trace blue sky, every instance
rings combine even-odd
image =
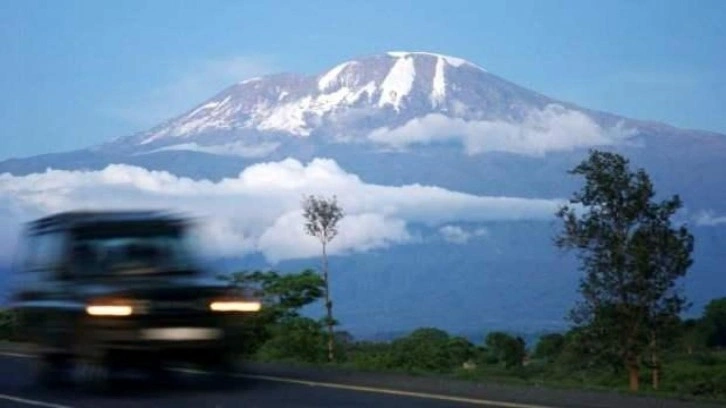
[[[726,132],[726,76],[726,2],[720,1],[507,1],[374,1],[370,0],[324,1],[166,1],[138,2],[62,1],[7,1],[0,2],[0,121],[3,125],[0,158],[24,156],[79,148],[143,130],[202,101],[232,83],[250,76],[281,71],[316,73],[349,58],[392,50],[433,51],[465,58],[509,80],[542,93],[591,108],[688,127]]]

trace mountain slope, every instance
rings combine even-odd
[[[156,162],[171,162],[161,167],[187,172],[173,167],[177,151],[239,159],[243,163],[293,157],[304,158],[322,154],[326,151],[348,151],[425,153],[440,148],[460,148],[462,155],[488,160],[486,153],[507,153],[536,157],[555,152],[571,152],[595,146],[624,148],[643,147],[649,138],[658,138],[650,143],[671,145],[668,149],[679,149],[686,139],[699,140],[695,148],[704,147],[710,153],[726,154],[722,136],[704,132],[680,130],[666,125],[635,120],[579,107],[570,103],[555,100],[507,81],[470,62],[453,57],[422,52],[391,52],[347,61],[317,75],[308,76],[286,73],[244,80],[225,89],[192,109],[149,130],[79,151],[0,162],[0,170],[20,174],[54,168],[97,167],[112,162],[151,165]],[[228,170],[211,171],[209,164],[200,176],[215,178],[231,175]],[[222,164],[230,161],[220,158]]]
[[[152,152],[160,150],[192,150],[249,157],[265,157],[292,139],[309,139],[330,142],[371,142],[380,146],[397,147],[413,142],[427,142],[446,138],[447,127],[464,134],[467,150],[479,151],[519,149],[528,152],[567,149],[573,145],[610,144],[612,138],[627,137],[627,132],[620,128],[624,119],[604,113],[591,112],[520,87],[488,72],[472,63],[457,58],[427,53],[390,52],[385,54],[348,61],[316,76],[281,74],[245,80],[226,89],[187,112],[147,131],[120,140],[105,146],[116,151]],[[489,141],[469,134],[473,132],[488,134],[517,132],[512,125],[527,123],[531,134],[523,140],[532,146],[511,146],[512,138],[504,139],[491,136]],[[566,145],[558,146],[556,142],[564,136],[543,133],[541,127],[554,128],[555,132],[574,127],[583,133],[583,140],[565,140]],[[407,127],[441,128],[422,139],[390,131]],[[554,146],[536,146],[540,138]]]

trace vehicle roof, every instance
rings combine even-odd
[[[108,210],[104,211],[72,211],[60,212],[37,219],[28,223],[29,230],[36,232],[47,230],[68,229],[90,224],[110,222],[159,222],[171,224],[185,224],[187,220],[184,218],[164,211],[152,210],[129,210],[119,211]]]

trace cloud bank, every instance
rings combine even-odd
[[[257,144],[250,144],[243,142],[236,142],[219,145],[201,145],[195,142],[167,146],[157,149],[142,153],[147,154],[163,151],[188,151],[213,154],[225,156],[236,156],[248,158],[257,158],[266,156],[272,153],[280,146],[280,142],[268,142]]]
[[[460,226],[454,225],[446,225],[439,228],[439,232],[443,239],[448,242],[458,244],[464,244],[470,241],[472,238],[486,236],[488,235],[488,231],[486,228],[482,227],[472,230],[468,230]]]
[[[473,155],[486,152],[498,151],[529,155],[541,155],[553,151],[569,151],[579,148],[617,144],[634,135],[634,131],[616,127],[604,129],[584,113],[566,109],[558,105],[548,105],[544,110],[532,110],[519,124],[500,120],[488,121],[468,121],[458,118],[453,118],[437,113],[414,119],[397,128],[379,128],[369,134],[368,138],[374,142],[397,148],[402,148],[412,145],[451,141],[461,142],[467,154]]]
[[[180,177],[165,171],[152,171],[128,165],[111,165],[100,171],[70,171],[50,170],[25,176],[0,175],[0,223],[7,228],[43,214],[78,209],[169,209],[200,217],[204,248],[219,256],[240,256],[260,251],[271,262],[288,259],[318,256],[319,243],[304,233],[300,202],[306,194],[336,195],[346,214],[340,225],[340,234],[330,245],[330,253],[337,254],[371,250],[409,242],[414,239],[410,230],[411,225],[424,225],[437,229],[450,240],[461,241],[486,233],[484,229],[468,231],[450,225],[458,222],[477,223],[496,220],[527,220],[552,218],[561,200],[479,196],[423,185],[388,186],[365,183],[359,177],[344,170],[333,160],[317,159],[305,164],[292,158],[281,161],[258,164],[246,168],[236,177],[213,182]]]

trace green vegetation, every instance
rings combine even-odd
[[[681,320],[688,303],[679,285],[692,263],[693,237],[684,226],[672,226],[671,219],[683,205],[678,195],[655,202],[655,188],[644,169],[631,170],[627,159],[617,154],[592,151],[589,157],[569,172],[585,179],[584,186],[556,214],[563,222],[563,230],[555,239],[555,247],[577,252],[583,274],[579,290],[581,298],[570,313],[571,329],[564,333],[551,333],[543,336],[529,349],[521,337],[501,332],[488,333],[479,345],[432,327],[425,327],[389,342],[354,341],[347,333],[333,333],[332,306],[327,288],[327,264],[326,245],[337,231],[334,226],[343,213],[336,213],[328,201],[308,198],[304,207],[307,233],[318,237],[323,245],[323,281],[315,283],[312,271],[288,275],[243,274],[262,286],[263,293],[273,287],[278,291],[267,304],[271,311],[261,316],[259,347],[251,351],[250,357],[263,360],[281,360],[314,363],[325,362],[325,338],[322,327],[328,326],[328,339],[334,339],[336,354],[332,355],[332,345],[328,344],[328,363],[362,370],[393,371],[543,385],[595,388],[640,390],[642,381],[650,382],[649,392],[726,399],[726,356],[722,350],[726,342],[726,298],[712,301],[699,319]],[[322,323],[299,316],[299,308],[324,296],[328,314]],[[321,291],[311,290],[295,304],[285,304],[280,288],[301,289],[291,282],[304,282],[318,286]]]
[[[301,315],[299,310],[323,297],[325,284],[322,278],[312,270],[305,270],[295,274],[280,274],[275,271],[243,271],[220,277],[234,286],[241,286],[255,290],[262,295],[263,307],[260,313],[250,318],[250,335],[246,343],[246,356],[256,355],[266,359],[302,361],[312,363],[325,361],[326,349],[321,323]]]
[[[326,246],[337,233],[336,225],[342,214],[335,201],[307,198],[305,210],[307,233],[320,239],[323,249],[323,274],[308,269],[297,273],[280,273],[276,271],[243,271],[220,277],[231,285],[250,287],[262,295],[264,307],[261,312],[251,318],[243,358],[261,361],[280,361],[351,368],[360,370],[442,376],[479,381],[492,381],[543,386],[640,391],[684,397],[698,397],[726,401],[726,297],[712,300],[699,318],[682,319],[687,302],[677,284],[690,267],[693,238],[685,227],[672,227],[670,219],[681,206],[678,196],[659,202],[653,202],[654,188],[644,170],[629,171],[627,160],[616,154],[595,152],[570,173],[585,177],[585,186],[557,213],[565,226],[555,241],[556,246],[577,251],[583,273],[580,288],[581,299],[570,314],[571,328],[563,333],[547,333],[530,346],[518,335],[502,332],[482,333],[482,339],[474,341],[431,327],[424,327],[388,342],[357,341],[347,332],[335,332],[328,283]],[[302,309],[324,299],[328,316],[318,321],[302,315]],[[3,311],[0,322],[0,332],[5,339],[12,334],[13,316]]]
[[[482,336],[481,342],[474,342],[433,327],[424,327],[388,342],[357,341],[344,331],[335,333],[336,360],[332,363],[327,360],[327,340],[325,323],[301,316],[302,308],[322,299],[325,285],[319,275],[309,269],[298,273],[281,274],[273,271],[238,272],[227,278],[231,284],[252,286],[264,293],[265,311],[256,318],[249,348],[245,358],[260,361],[279,361],[305,364],[328,365],[365,371],[401,373],[442,376],[477,381],[493,381],[514,384],[611,390],[626,390],[622,378],[628,369],[617,361],[597,357],[584,339],[588,334],[582,327],[574,327],[567,332],[543,334],[536,343],[528,347],[521,337],[503,332],[491,332]],[[702,316],[696,319],[678,320],[669,333],[670,339],[660,353],[660,382],[657,391],[650,387],[648,391],[666,395],[726,400],[726,347],[712,344],[719,328],[726,326],[726,316],[722,313],[726,298],[714,300],[707,305]],[[641,380],[647,381],[650,373],[640,372]],[[649,361],[648,350],[644,350],[642,361]]]
[[[563,230],[556,240],[557,247],[577,251],[584,274],[580,284],[581,301],[574,307],[569,317],[578,330],[579,339],[587,346],[585,355],[593,359],[618,361],[627,369],[630,390],[639,390],[641,366],[651,368],[653,389],[658,389],[660,380],[661,355],[687,302],[678,285],[678,280],[684,276],[692,263],[693,237],[684,226],[675,228],[671,224],[671,218],[682,206],[681,199],[677,196],[654,203],[654,187],[647,173],[642,169],[632,171],[626,158],[613,153],[593,151],[588,158],[569,173],[585,177],[585,184],[557,214],[563,221]],[[647,352],[649,359],[642,358]]]
[[[711,347],[726,348],[726,298],[716,300],[708,304],[705,309],[705,313],[703,319],[703,328],[705,335],[707,346]]]

